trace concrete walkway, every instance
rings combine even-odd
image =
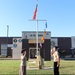
[[[29,61],[27,64],[34,64],[33,66],[31,66],[27,65],[27,70],[39,70],[39,69],[40,68],[35,65],[36,64],[36,61],[34,60]],[[53,69],[53,67],[51,66],[43,66],[43,68],[41,69],[40,70],[43,70]],[[46,63],[45,61],[44,63]]]
[[[39,69],[38,67],[34,66],[27,66],[27,70],[52,70],[54,68],[49,66],[44,66],[43,69]]]
[[[0,58],[0,60],[19,60],[21,59],[17,59],[9,58]]]

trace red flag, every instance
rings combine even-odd
[[[34,12],[33,19],[34,21],[36,19],[37,7],[38,6],[37,4]]]

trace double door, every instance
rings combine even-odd
[[[37,55],[37,49],[35,48],[29,48],[29,59],[35,59]],[[38,52],[40,53],[40,48],[38,48]]]

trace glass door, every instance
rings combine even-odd
[[[35,48],[29,48],[29,59],[35,59],[36,57],[37,49]],[[40,51],[40,48],[39,49]]]

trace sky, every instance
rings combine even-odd
[[[44,31],[45,28],[47,32],[48,31],[51,31],[51,36],[54,37],[68,37],[75,36],[75,0],[38,0],[38,10],[37,15],[38,21],[39,19],[43,20],[47,20],[47,29],[45,26],[45,21],[39,21],[38,23],[38,31]],[[36,7],[36,2],[37,0],[0,0],[0,37],[4,37],[2,36],[6,37],[7,35],[7,24],[9,27],[8,36],[10,37],[19,36],[17,37],[21,36],[20,37],[22,36],[22,31],[36,31],[36,27],[37,23],[36,21],[30,21],[30,19],[32,19],[34,12],[34,11]]]

